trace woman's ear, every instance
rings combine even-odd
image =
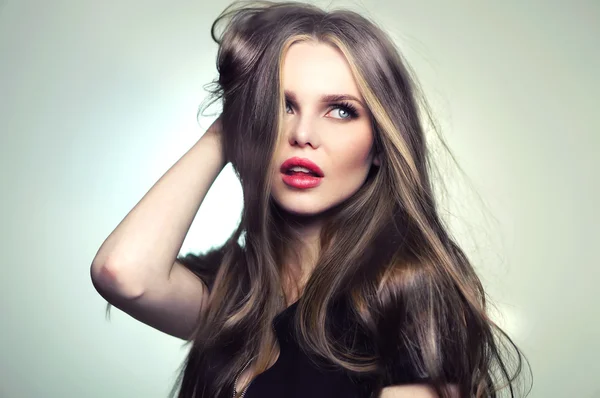
[[[380,154],[378,153],[376,153],[373,158],[372,164],[379,167],[381,165],[380,158]]]

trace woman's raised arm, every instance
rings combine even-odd
[[[199,310],[208,294],[206,286],[197,276],[175,261],[184,239],[206,194],[226,163],[221,144],[221,124],[218,118],[206,132],[152,187],[111,233],[100,247],[91,265],[91,278],[98,292],[112,304],[140,320],[163,331],[182,337],[195,320]],[[189,319],[187,326],[172,324],[178,319]]]

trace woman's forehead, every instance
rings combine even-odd
[[[304,99],[319,101],[328,95],[347,95],[362,99],[348,63],[343,54],[333,46],[323,43],[302,42],[291,45],[286,54],[282,70],[284,91],[293,94],[295,100],[300,101]]]

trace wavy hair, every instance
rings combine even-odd
[[[320,237],[320,251],[317,264],[302,291],[294,321],[294,333],[305,352],[349,371],[374,377],[372,396],[376,397],[402,359],[393,354],[399,344],[417,371],[426,375],[440,397],[448,397],[445,384],[455,382],[464,397],[495,397],[501,390],[513,397],[517,394],[516,383],[526,361],[510,337],[488,317],[485,291],[468,258],[455,241],[440,218],[431,180],[433,167],[423,124],[431,115],[413,74],[390,38],[375,23],[351,10],[325,11],[313,5],[295,2],[234,2],[213,23],[210,33],[219,46],[217,59],[218,79],[212,82],[210,104],[222,100],[223,149],[242,185],[244,203],[240,224],[224,245],[203,255],[179,255],[177,259],[205,281],[210,290],[208,310],[202,312],[189,343],[193,343],[174,390],[179,386],[179,397],[230,397],[234,379],[248,361],[254,360],[257,374],[269,368],[277,342],[272,326],[273,317],[285,308],[283,250],[299,238],[286,222],[270,195],[274,151],[282,136],[285,107],[282,80],[282,63],[288,47],[300,41],[313,41],[331,45],[343,52],[370,113],[374,135],[374,147],[381,159],[381,166],[372,168],[363,186],[351,197],[328,212]],[[369,351],[361,352],[335,338],[327,320],[335,302],[346,302],[353,320],[371,343]]]

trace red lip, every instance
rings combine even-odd
[[[285,174],[289,168],[293,167],[298,166],[306,168],[320,177],[323,177],[324,175],[321,169],[314,163],[306,158],[293,157],[286,160],[281,166],[280,171]]]

